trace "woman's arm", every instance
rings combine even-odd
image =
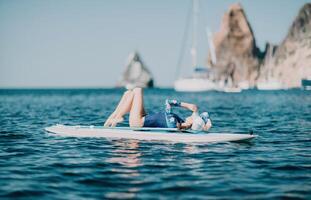
[[[178,107],[182,107],[192,111],[192,112],[196,112],[198,111],[198,107],[194,104],[183,102],[182,102],[175,100],[166,100],[166,112],[170,113],[171,111],[171,107],[173,106]]]
[[[193,112],[197,112],[198,110],[198,109],[197,105],[189,103],[183,102],[181,102],[180,105],[182,107],[192,111]]]

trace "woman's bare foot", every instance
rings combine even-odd
[[[104,127],[109,127],[109,126],[111,123],[111,119],[107,119],[104,124]]]
[[[123,122],[124,120],[124,119],[122,116],[121,118],[113,119],[111,125],[110,123],[110,127],[114,127],[119,123]]]
[[[108,118],[105,122],[104,125],[104,127],[109,127],[110,123],[111,125],[111,120],[113,120],[115,118],[116,114],[114,111]]]
[[[119,123],[123,122],[124,120],[124,118],[122,117],[120,118],[116,118],[107,120],[104,125],[104,127],[114,127]]]

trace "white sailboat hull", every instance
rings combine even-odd
[[[174,85],[174,89],[177,91],[184,92],[201,92],[206,91],[217,90],[217,85],[213,82],[205,78],[182,78],[184,79],[179,79],[175,81]]]
[[[257,85],[257,89],[262,90],[277,90],[286,89],[282,84],[281,82],[277,81],[268,81],[264,82],[258,82]]]

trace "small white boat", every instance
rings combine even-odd
[[[279,90],[286,89],[282,83],[277,80],[269,80],[267,81],[262,81],[257,83],[257,89],[262,90]]]
[[[223,87],[223,92],[230,93],[239,93],[243,90],[241,88],[237,87],[225,87],[224,89]]]
[[[248,141],[256,137],[255,135],[247,134],[220,133],[199,133],[188,131],[181,132],[176,129],[150,128],[132,128],[124,127],[108,128],[92,126],[73,126],[59,125],[55,125],[44,129],[49,132],[60,136],[69,137],[90,137],[101,138],[124,139],[144,140],[149,141],[164,141],[176,143],[206,143],[227,142],[231,142]]]

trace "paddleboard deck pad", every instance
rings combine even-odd
[[[180,131],[176,129],[148,128],[136,128],[120,127],[108,128],[96,126],[77,126],[57,125],[52,126],[44,128],[46,131],[60,136],[71,137],[93,137],[102,138],[125,139],[143,140],[152,141],[165,141],[179,143],[205,143],[228,142],[232,142],[247,141],[252,139],[256,137],[256,135],[244,134],[222,133],[207,133],[187,131]]]

